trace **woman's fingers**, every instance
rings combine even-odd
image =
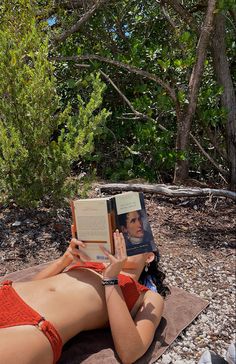
[[[110,262],[110,264],[123,263],[127,258],[126,248],[125,241],[123,234],[116,230],[114,233],[115,256],[110,253],[103,245],[100,245],[100,248],[104,254],[105,255],[109,258]],[[73,257],[73,258],[82,262],[91,260],[89,256],[87,255],[83,249],[80,248],[86,248],[86,244],[81,241],[77,240],[76,238],[72,238],[72,239],[67,250]]]
[[[115,251],[115,256],[119,259],[121,255],[121,241],[120,234],[118,230],[116,230],[113,235],[114,239]]]
[[[79,255],[78,255],[80,260],[84,262],[86,261],[90,261],[91,259],[86,253],[81,251],[80,249],[79,251]]]
[[[111,252],[107,250],[103,245],[99,245],[100,249],[102,250],[103,254],[109,258],[110,262],[115,261],[115,257],[110,253]]]
[[[127,258],[125,244],[124,238],[122,233],[121,235],[117,229],[114,233],[114,235],[115,255],[113,255],[109,252],[105,248],[101,246],[101,248],[105,255],[109,258],[110,264],[109,264],[104,272],[103,276],[107,278],[112,278],[117,277],[120,273],[125,262]]]
[[[70,242],[70,246],[74,248],[77,247],[79,248],[80,246],[82,247],[86,247],[86,246],[82,241],[75,239],[77,238],[72,238]]]
[[[89,256],[83,251],[79,248],[85,248],[86,246],[86,244],[81,241],[77,240],[78,239],[73,238],[70,242],[69,246],[67,250],[73,257],[75,259],[81,261],[87,261],[91,260]]]
[[[122,232],[121,234],[120,232],[120,239],[121,237],[120,245],[120,249],[122,254],[122,258],[123,257],[127,258],[127,253],[126,248],[125,239]]]
[[[121,259],[127,258],[126,248],[125,241],[123,234],[116,230],[114,233],[115,252],[115,254],[117,258],[123,260]]]

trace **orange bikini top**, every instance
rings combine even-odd
[[[124,298],[124,299],[129,310],[130,311],[131,311],[139,297],[142,292],[145,292],[149,290],[146,286],[144,286],[137,282],[135,280],[128,276],[123,274],[119,274],[118,277],[118,284],[122,291]],[[105,267],[103,263],[89,262],[82,263],[78,262],[67,270],[68,271],[76,269],[82,269],[84,268],[91,269],[101,274]]]

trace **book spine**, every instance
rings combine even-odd
[[[72,222],[71,229],[72,237],[75,238],[77,234],[75,233],[77,232],[76,223],[75,212],[74,201],[72,200],[71,199],[70,204],[72,216]]]
[[[113,213],[113,220],[114,218],[113,227],[113,231],[117,230],[116,229],[120,230],[120,227],[118,217],[117,210],[116,201],[115,197],[112,197],[110,200]]]
[[[139,192],[139,196],[141,208],[143,210],[146,212],[145,203],[144,199],[144,195],[143,192]]]
[[[114,254],[115,254],[115,249],[113,237],[113,234],[116,228],[115,212],[114,207],[114,203],[113,198],[111,198],[107,200],[108,219],[109,223],[109,227],[110,243],[111,253]]]

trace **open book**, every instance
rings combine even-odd
[[[102,245],[113,254],[115,253],[113,238],[113,232],[117,229],[123,233],[125,238],[127,254],[129,256],[152,251],[156,249],[153,236],[150,225],[148,221],[145,206],[143,193],[135,192],[126,192],[110,197],[86,199],[78,199],[71,202],[73,225],[78,239],[86,243],[86,248],[81,248],[90,257],[91,261],[105,262],[109,259],[103,253],[99,246]]]

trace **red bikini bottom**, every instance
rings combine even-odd
[[[42,331],[44,335],[48,338],[52,348],[54,358],[53,363],[56,363],[59,358],[61,354],[62,348],[62,341],[60,336],[54,326],[50,322],[46,320],[29,306],[25,303],[17,293],[12,286],[12,281],[6,281],[1,283],[0,284],[0,328],[4,328],[22,325],[31,325],[35,326]]]

